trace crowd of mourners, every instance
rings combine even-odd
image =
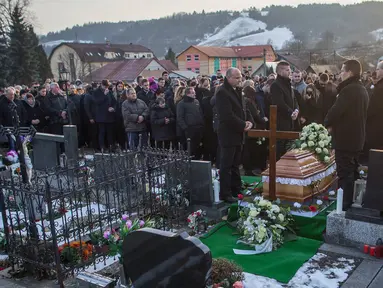
[[[72,124],[77,126],[79,143],[79,147],[89,147],[99,151],[136,149],[140,145],[147,145],[168,149],[188,149],[196,159],[210,160],[219,168],[220,156],[220,147],[217,135],[219,123],[225,115],[218,116],[216,109],[216,97],[221,86],[229,85],[219,69],[214,76],[203,75],[187,80],[176,78],[171,79],[166,71],[159,79],[138,77],[135,83],[125,83],[121,81],[111,82],[106,79],[99,83],[85,84],[79,79],[73,82],[63,80],[57,81],[48,79],[43,83],[35,83],[29,87],[17,85],[0,90],[0,124],[4,126],[34,126],[38,132],[63,135],[63,125]],[[340,79],[338,74],[332,74],[327,71],[316,74],[295,70],[289,75],[271,74],[267,76],[252,76],[247,70],[242,74],[241,89],[245,101],[245,105],[252,117],[253,129],[268,129],[269,117],[269,106],[275,103],[280,111],[284,104],[273,98],[273,83],[279,82],[287,89],[291,89],[292,93],[299,111],[295,121],[283,119],[283,115],[278,113],[278,129],[299,131],[303,126],[314,122],[323,124],[327,113],[335,102]],[[242,161],[246,174],[251,175],[258,174],[266,168],[268,139],[257,139],[245,137],[245,142]],[[378,83],[381,90],[381,76],[375,71],[364,73],[361,81],[371,95]],[[10,149],[14,149],[15,142],[9,139]]]

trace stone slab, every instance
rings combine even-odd
[[[376,261],[364,260],[351,275],[342,286],[342,288],[367,288],[367,287],[371,288],[370,284],[379,272],[381,270],[382,264],[378,261]],[[383,287],[379,286],[379,288]]]
[[[224,203],[223,205],[220,201],[218,206],[214,202],[213,207],[211,207],[203,205],[194,205],[190,206],[190,213],[191,213],[200,209],[206,212],[206,216],[211,219],[222,219],[222,217],[228,215],[228,210],[230,206],[231,205]]]
[[[360,249],[365,244],[371,245],[375,245],[377,240],[381,237],[383,240],[383,225],[380,225],[371,223],[363,222],[345,218],[345,213],[337,214],[336,211],[332,211],[327,217],[326,234],[326,242],[333,244],[343,245]]]
[[[371,283],[370,284],[369,288],[381,288],[383,285],[383,272],[382,267],[379,272],[375,277]]]
[[[327,243],[323,243],[318,250],[318,252],[326,254],[332,253],[330,254],[336,254],[341,255],[347,257],[357,258],[380,262],[383,266],[383,259],[379,259],[363,252],[362,249],[352,248],[354,247],[348,247],[337,245]]]

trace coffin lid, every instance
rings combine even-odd
[[[308,151],[296,149],[289,151],[281,157],[281,158],[276,164],[276,177],[290,178],[299,179],[304,179],[325,171],[332,165],[334,164],[335,160],[334,153],[332,153],[330,162],[325,164],[321,162],[315,157],[315,153]],[[269,169],[266,169],[262,174],[262,176],[269,176]]]

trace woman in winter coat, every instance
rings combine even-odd
[[[114,97],[116,101],[116,116],[115,135],[116,143],[118,143],[119,147],[124,150],[127,148],[126,145],[126,135],[125,130],[122,113],[122,103],[127,99],[123,97],[122,98],[122,93],[124,90],[124,85],[122,81],[118,81],[115,86],[116,88],[114,92]],[[129,85],[127,88],[131,88]]]
[[[267,143],[261,139],[252,138],[246,137],[245,142],[243,157],[243,164],[245,171],[246,175],[251,175],[259,174],[266,168],[267,152]],[[250,111],[253,118],[256,124],[255,129],[265,129],[265,126],[268,120],[266,117],[261,118],[258,106],[256,102],[256,95],[257,93],[254,86],[254,82],[251,80],[246,80],[243,85],[243,92],[245,99],[246,105]]]
[[[176,125],[175,127],[176,122],[175,117],[170,108],[166,106],[164,98],[158,97],[154,103],[151,108],[151,118],[150,116],[153,137],[157,144],[156,147],[168,149],[170,148],[171,141],[174,148],[174,144],[176,136]]]
[[[300,105],[300,113],[302,126],[305,126],[315,122],[316,123],[321,123],[321,119],[320,121],[321,115],[321,110],[319,106],[319,101],[320,93],[315,86],[315,84],[309,84],[305,89],[301,98]]]
[[[36,101],[34,96],[32,94],[28,93],[24,96],[23,100],[23,104],[26,112],[26,116],[25,123],[28,126],[33,125],[36,129],[38,131],[43,131],[44,129],[44,119],[45,121],[44,115],[42,111],[39,106],[39,102]]]

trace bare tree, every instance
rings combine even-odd
[[[11,25],[11,16],[13,11],[17,5],[22,15],[26,16],[25,20],[28,24],[32,24],[32,19],[34,19],[33,15],[28,9],[30,5],[30,0],[0,0],[0,33],[4,35],[8,33],[10,29]]]
[[[83,61],[77,54],[69,52],[64,52],[60,54],[59,54],[58,58],[66,72],[70,73],[70,79],[64,79],[66,80],[75,81],[78,79],[84,79],[85,76],[92,74],[93,71],[97,69],[89,62]],[[60,70],[59,73],[61,72]]]

